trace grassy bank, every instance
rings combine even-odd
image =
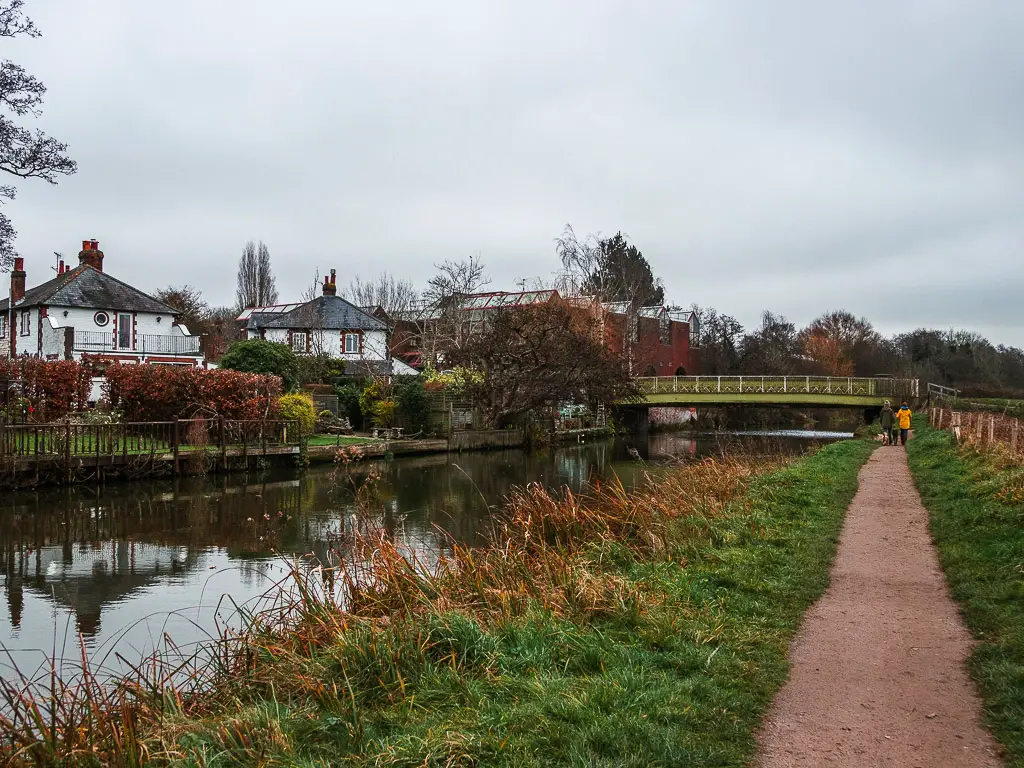
[[[660,473],[635,492],[607,485],[582,498],[531,487],[512,497],[495,549],[460,549],[429,577],[409,566],[385,536],[366,535],[349,561],[370,564],[337,574],[348,583],[346,610],[320,597],[311,582],[298,575],[300,612],[286,631],[270,616],[218,657],[211,676],[195,684],[204,691],[141,685],[76,709],[62,704],[60,728],[32,730],[8,721],[1,734],[26,764],[226,766],[532,766],[741,766],[754,755],[753,734],[786,673],[785,650],[806,608],[824,590],[844,512],[856,489],[858,470],[873,448],[865,441],[847,441],[785,466],[764,467],[744,462],[706,462]]]
[[[924,503],[930,513],[932,530],[953,596],[960,604],[966,623],[979,642],[971,658],[971,670],[984,698],[986,721],[1008,753],[1011,765],[1024,766],[1024,468],[998,456],[960,449],[949,434],[923,426],[908,445],[909,462]]]

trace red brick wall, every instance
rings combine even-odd
[[[662,376],[674,376],[681,369],[680,375],[694,375],[696,371],[696,360],[691,353],[689,323],[670,321],[669,344],[662,343],[659,320],[652,318],[638,318],[638,338],[627,351],[623,344],[626,320],[626,315],[607,313],[605,317],[604,333],[605,343],[609,350],[617,354],[631,353],[633,374],[637,376],[651,375]]]

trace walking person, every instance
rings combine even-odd
[[[908,440],[912,414],[906,401],[904,401],[899,409],[896,413],[896,417],[898,421],[900,432],[900,437],[901,445],[905,446]]]
[[[896,438],[896,427],[895,414],[891,406],[890,402],[886,400],[880,415],[880,419],[883,437],[883,445],[894,445]]]

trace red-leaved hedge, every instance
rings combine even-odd
[[[37,422],[53,421],[86,407],[90,392],[92,371],[89,367],[73,361],[47,361],[36,358],[19,357],[8,360],[0,358],[0,380],[21,382],[22,389],[20,394],[26,398],[31,409],[30,420]],[[11,390],[13,396],[17,390]]]
[[[112,407],[121,410],[125,421],[159,421],[200,416],[222,416],[229,419],[260,419],[277,416],[277,399],[283,389],[278,376],[247,373],[224,369],[210,370],[179,366],[135,365],[111,364],[106,367],[104,391]]]

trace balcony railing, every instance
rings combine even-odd
[[[106,352],[132,352],[147,355],[183,355],[190,356],[200,354],[200,336],[145,334],[138,334],[134,347],[117,345],[113,332],[91,331],[76,331],[74,335],[74,347],[76,351],[93,353]]]

